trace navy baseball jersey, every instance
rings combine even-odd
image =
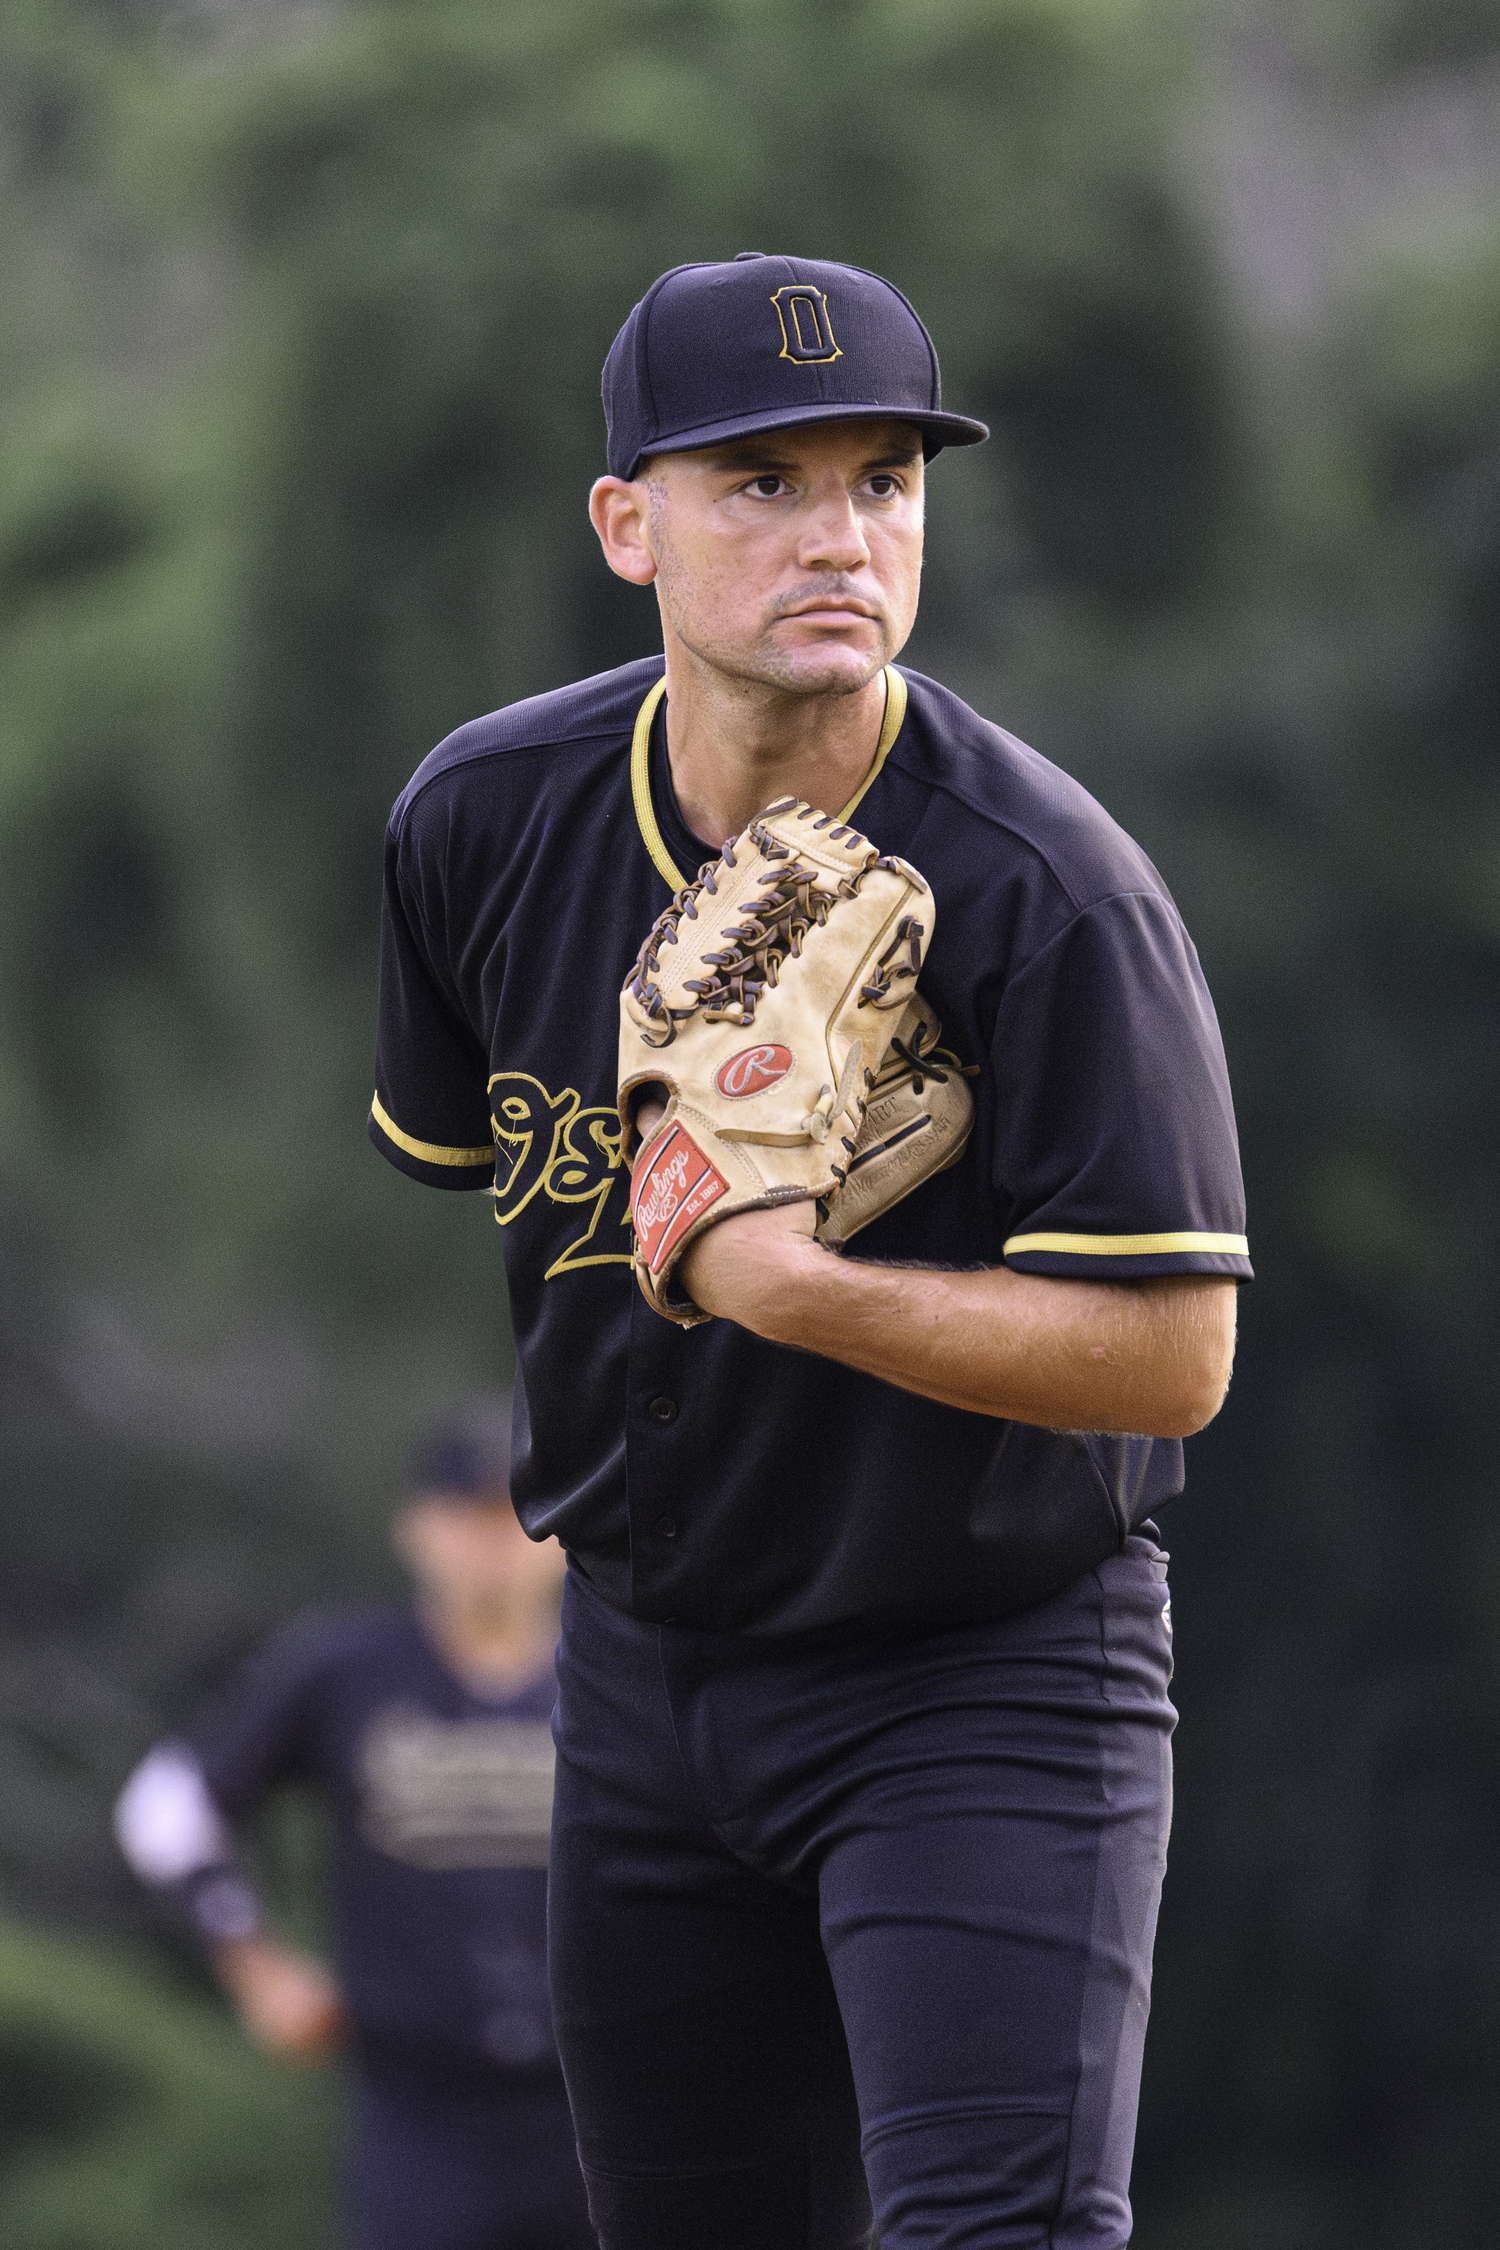
[[[209,1792],[230,1821],[242,1819],[276,1783],[301,1779],[320,1789],[335,1815],[334,1920],[339,1976],[367,2055],[545,2074],[557,2073],[546,1976],[546,1872],[554,1764],[550,1725],[556,1686],[550,1673],[511,1698],[482,1699],[439,1662],[410,1610],[297,1620],[260,1652],[194,1742]]]
[[[370,1136],[397,1168],[436,1187],[494,1189],[518,1358],[514,1500],[533,1534],[555,1533],[607,1600],[643,1619],[779,1635],[860,1618],[925,1625],[1003,1615],[1045,1598],[1100,1561],[1183,1483],[1178,1442],[1039,1429],[941,1405],[717,1320],[686,1330],[655,1315],[635,1287],[615,1085],[619,989],[653,920],[714,850],[688,831],[671,790],[658,657],[513,706],[461,728],[431,754],[397,803],[387,836],[377,1088]],[[857,1238],[862,1258],[1096,1278],[1250,1273],[1233,1113],[1217,1025],[1195,953],[1165,886],[1147,858],[1077,783],[931,680],[891,667],[883,732],[870,777],[841,816],[921,870],[935,894],[937,927],[920,978],[948,1046],[978,1068],[975,1130],[960,1163],[917,1188]]]

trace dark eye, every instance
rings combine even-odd
[[[777,473],[766,473],[756,478],[752,487],[761,497],[774,497],[779,493],[783,481]]]
[[[894,496],[899,489],[896,478],[892,475],[881,473],[871,478],[871,490],[875,497],[882,498]]]

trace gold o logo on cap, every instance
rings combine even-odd
[[[828,314],[826,294],[802,284],[786,285],[771,295],[781,329],[783,347],[779,356],[803,364],[827,363],[843,355],[833,336]]]

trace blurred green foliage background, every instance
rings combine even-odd
[[[430,742],[472,714],[657,646],[651,601],[604,574],[582,508],[603,454],[596,371],[628,304],[670,262],[782,247],[874,265],[913,295],[939,340],[949,401],[992,422],[994,443],[933,470],[928,591],[910,658],[1079,774],[1146,843],[1178,895],[1215,989],[1238,1091],[1257,1265],[1232,1403],[1192,1450],[1189,1494],[1169,1515],[1184,1725],[1136,2182],[1143,2250],[1489,2250],[1500,2200],[1500,1529],[1493,1458],[1500,810],[1500,0],[10,0],[0,37],[0,1327],[0,2235],[11,2250],[246,2250],[320,2240],[335,2090],[250,2057],[114,1862],[106,1808],[129,1764],[267,1625],[307,1598],[379,1585],[399,1450],[418,1418],[509,1364],[501,1271],[484,1203],[417,1193],[366,1149],[381,825]]]

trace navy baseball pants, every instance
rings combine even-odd
[[[1117,2250],[1131,2235],[1128,2188],[1154,1932],[1170,1814],[1170,1646],[1164,1554],[1142,1536],[1051,1602],[1004,1621],[920,1633],[850,1629],[779,1641],[639,1624],[610,1609],[575,1569],[565,1592],[549,1935],[556,2023],[600,2250],[864,2250],[874,2222],[883,2250]]]
[[[355,2082],[350,2141],[343,2166],[337,2239],[341,2250],[594,2250],[566,2097],[558,2082],[507,2081],[497,2073],[447,2072],[413,2062],[408,2068],[362,2071]]]

